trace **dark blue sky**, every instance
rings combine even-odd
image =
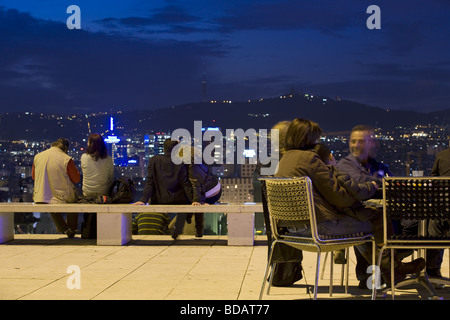
[[[450,108],[450,0],[391,0],[387,1],[343,0],[191,0],[187,1],[137,0],[116,1],[90,0],[0,0],[0,112],[16,111],[80,113],[126,109],[152,109],[203,100],[201,81],[206,72],[207,100],[245,100],[277,96],[291,90],[347,99],[385,108],[413,110],[426,112]],[[381,30],[370,30],[366,27],[367,7],[374,4],[381,8]],[[81,30],[69,30],[66,25],[68,6],[75,4],[81,8]]]

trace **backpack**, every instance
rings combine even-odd
[[[303,258],[302,251],[282,243],[276,246],[272,256],[272,262],[276,262],[273,274],[272,286],[285,287],[290,286],[301,279],[302,279],[302,267],[301,262]]]
[[[135,189],[134,183],[131,179],[127,178],[121,178],[116,180],[115,180],[109,189],[108,193],[108,197],[110,198],[111,203],[131,203],[134,201]]]

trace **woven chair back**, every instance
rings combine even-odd
[[[298,177],[300,178],[286,179],[269,179],[265,181],[267,196],[270,201],[268,201],[268,207],[273,219],[287,221],[304,221],[310,223],[311,196],[310,192],[311,188],[311,183],[309,177]]]

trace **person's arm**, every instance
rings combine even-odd
[[[191,203],[193,202],[193,194],[195,191],[193,193],[193,186],[189,178],[188,172],[187,165],[183,164],[181,164],[180,173],[178,179],[180,185],[184,190],[184,191],[188,198]]]
[[[431,176],[437,176],[441,175],[439,173],[439,157],[436,158],[431,171]]]
[[[79,171],[76,167],[75,163],[74,163],[73,159],[70,159],[67,166],[67,170],[70,180],[74,183],[79,183],[81,178],[80,172]]]
[[[345,188],[341,186],[331,170],[320,159],[318,155],[315,155],[310,162],[310,172],[308,175],[311,179],[313,184],[318,191],[324,198],[328,202],[333,205],[340,208],[353,206],[357,202]]]
[[[342,172],[335,168],[334,173],[339,182],[355,199],[359,201],[363,201],[368,199],[375,195],[378,185],[375,181],[369,181],[362,183],[358,183],[353,180],[348,174]]]
[[[33,161],[32,170],[32,179],[35,180],[35,166]]]
[[[108,164],[108,182],[110,186],[114,181],[114,165],[112,159],[113,158],[108,157],[109,160],[107,161],[111,161]]]
[[[338,162],[336,167],[341,171],[347,173],[355,182],[360,183],[364,183],[370,181],[374,181],[378,183],[378,185],[380,181],[377,177],[373,176],[368,172],[363,169],[360,164],[353,161],[349,158],[347,157],[342,159]]]
[[[149,202],[149,200],[151,196],[154,191],[153,183],[154,183],[152,171],[151,166],[152,166],[153,158],[151,158],[148,165],[147,172],[146,183],[140,200],[132,204],[137,205],[143,205]]]
[[[188,169],[188,174],[190,182],[192,186],[193,197],[192,198],[192,204],[195,205],[201,205],[203,199],[202,198],[202,187],[201,182],[202,184],[201,178],[196,171],[196,169],[198,169],[195,164],[189,164],[191,165],[187,165]]]

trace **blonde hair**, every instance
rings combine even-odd
[[[273,126],[272,129],[276,129],[279,130],[279,150],[280,156],[284,154],[286,151],[286,134],[291,121],[284,120],[286,121],[280,121]]]

